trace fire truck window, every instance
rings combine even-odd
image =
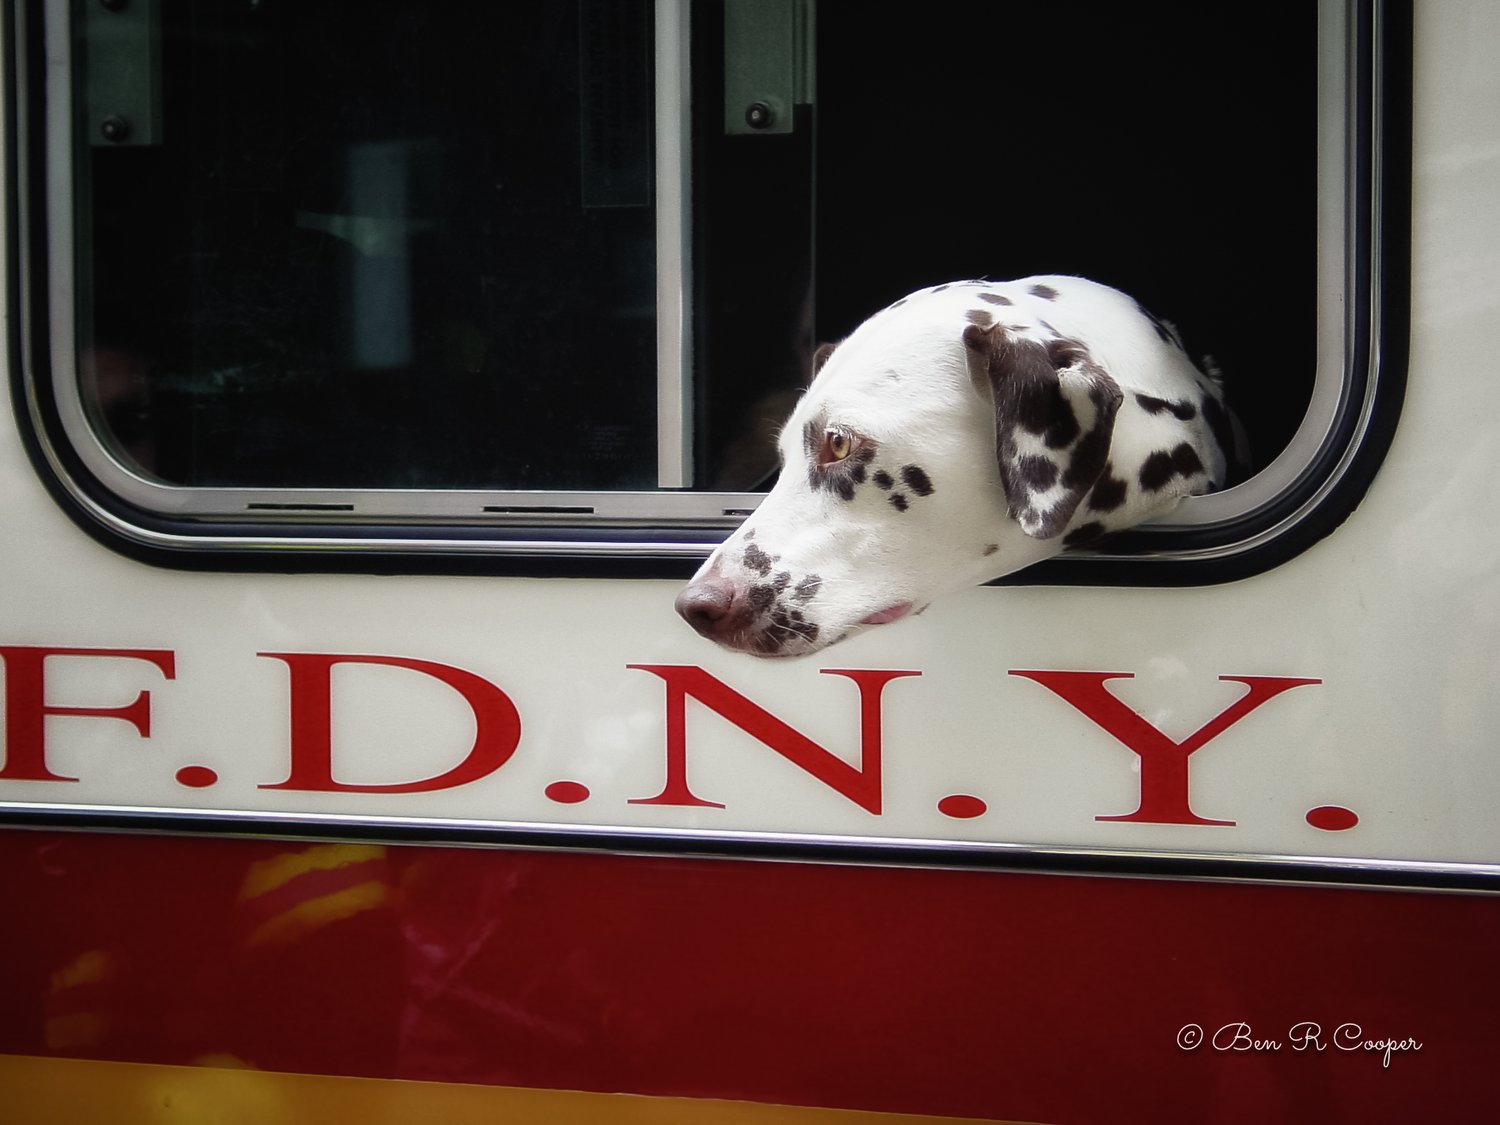
[[[50,353],[57,424],[104,492],[209,537],[211,521],[235,518],[252,534],[300,536],[314,513],[359,534],[396,524],[465,525],[460,537],[539,542],[526,528],[567,526],[592,543],[704,542],[734,526],[777,475],[777,430],[806,384],[815,350],[912,290],[951,280],[1076,273],[1121,288],[1178,329],[1192,357],[1222,373],[1264,486],[1245,512],[1211,509],[1220,527],[1271,504],[1322,456],[1318,409],[1349,400],[1341,285],[1357,273],[1337,201],[1356,199],[1349,175],[1347,4],[1275,0],[1268,6],[1022,4],[948,0],[891,8],[843,0],[530,0],[514,3],[415,4],[399,0],[156,0],[45,7],[44,50],[69,65],[45,70],[47,124],[33,158],[44,168],[49,312],[74,346]]]

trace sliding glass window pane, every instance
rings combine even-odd
[[[778,469],[772,436],[805,384],[817,343],[841,340],[866,318],[915,288],[962,279],[1076,273],[1120,288],[1177,326],[1194,358],[1226,375],[1230,402],[1247,430],[1255,472],[1286,450],[1308,410],[1319,375],[1319,24],[1329,13],[1301,0],[1278,0],[1251,10],[1233,6],[1025,4],[951,0],[894,8],[836,0],[726,0],[694,5],[696,300],[698,314],[695,452],[702,485],[735,491],[761,487]],[[786,132],[744,126],[761,88],[799,70],[809,74],[804,95],[777,118]],[[776,53],[776,20],[801,12],[787,59]],[[1275,331],[1266,330],[1266,301],[1275,305]],[[723,81],[705,80],[716,66],[728,69]],[[1015,48],[996,53],[996,33]]]
[[[106,442],[125,464],[150,479],[188,486],[483,489],[618,489],[656,486],[656,388],[652,13],[649,0],[516,4],[416,4],[391,0],[163,0],[110,10],[97,3],[75,6],[75,103],[87,119],[75,146],[82,393]],[[138,35],[122,21],[154,22]]]
[[[1295,0],[1246,5],[1015,4],[976,0],[942,0],[897,16],[841,1],[818,4],[816,329],[819,339],[838,339],[873,311],[919,286],[972,277],[1012,278],[1041,273],[1079,274],[1120,288],[1178,327],[1192,356],[1224,371],[1231,405],[1248,431],[1257,470],[1286,448],[1307,408],[1317,374],[1318,48],[1319,5]]]

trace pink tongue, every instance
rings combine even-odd
[[[907,614],[912,608],[912,603],[908,601],[899,603],[871,614],[862,619],[861,624],[877,625],[895,621]]]

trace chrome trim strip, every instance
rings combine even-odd
[[[1354,873],[1392,878],[1375,885],[1401,888],[1424,876],[1496,881],[1493,888],[1465,888],[1477,893],[1500,893],[1500,864],[1270,853],[1120,849],[1030,843],[739,830],[723,831],[662,827],[481,820],[460,818],[365,816],[319,813],[290,814],[232,809],[189,809],[173,807],[0,802],[0,824],[12,816],[149,819],[191,827],[197,821],[242,823],[256,835],[297,836],[297,829],[334,829],[346,834],[433,831],[433,843],[446,843],[443,834],[480,834],[484,839],[463,841],[481,846],[540,846],[508,840],[507,836],[558,836],[556,847],[565,848],[567,837],[618,843],[617,851],[638,853],[642,848],[677,849],[695,846],[709,851],[740,847],[800,847],[830,850],[829,862],[845,862],[838,854],[845,850],[915,854],[941,867],[943,854],[990,859],[999,868],[1007,859],[1139,864],[1208,864],[1247,869],[1239,881],[1262,883],[1278,881],[1248,872],[1257,867],[1310,869],[1326,873],[1326,885],[1348,888],[1372,885],[1349,879]],[[1148,872],[1109,872],[1110,876],[1161,877]],[[221,827],[204,828],[204,833],[222,834]],[[818,863],[817,857],[804,855],[797,858]],[[1203,876],[1233,882],[1231,876]],[[1287,879],[1306,886],[1307,878]]]

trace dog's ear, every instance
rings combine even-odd
[[[1123,396],[1114,380],[1092,360],[1084,346],[1073,340],[1055,339],[1042,343],[1009,333],[1000,325],[969,324],[963,334],[971,378],[982,395],[994,403],[998,468],[1011,514],[1029,536],[1045,540],[1060,535],[1106,468],[1116,414]]]
[[[811,366],[806,381],[809,386],[836,349],[837,344],[830,342],[823,342],[816,349],[813,356]]]

